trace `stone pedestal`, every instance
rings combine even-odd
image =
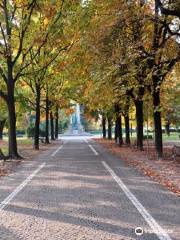
[[[74,112],[70,117],[70,128],[72,133],[77,134],[82,132],[83,131],[83,127],[81,121],[81,115],[80,106],[77,102],[76,105],[74,107]]]

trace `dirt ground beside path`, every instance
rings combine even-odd
[[[40,150],[38,151],[33,149],[31,141],[19,141],[18,146],[19,154],[24,158],[21,160],[9,160],[3,161],[5,160],[0,160],[0,177],[10,173],[10,172],[15,171],[16,167],[20,164],[26,161],[32,161],[42,153],[45,151],[46,151],[51,148],[56,148],[56,147],[59,143],[58,141],[54,141],[50,144],[45,144],[41,143],[40,146]],[[3,149],[7,147],[7,142],[1,140],[0,143],[0,148],[4,148]]]
[[[140,171],[145,175],[149,176],[150,177],[154,180],[158,182],[173,192],[177,195],[180,196],[180,161],[173,161],[171,156],[172,148],[173,147],[166,143],[164,148],[165,156],[163,160],[157,160],[153,146],[149,145],[149,154],[147,154],[147,150],[146,147],[144,151],[140,151],[134,148],[131,148],[126,146],[120,147],[115,144],[113,140],[95,139],[95,141],[103,145],[114,154],[118,156],[127,164],[134,167]]]

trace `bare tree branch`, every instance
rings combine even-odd
[[[22,18],[22,23],[26,22],[24,23],[26,23],[24,27],[22,25],[22,30],[20,34],[20,36],[19,47],[16,55],[13,61],[13,66],[19,58],[22,52],[22,49],[25,36],[26,33],[31,19],[33,12],[34,9],[36,4],[36,1],[34,0],[30,5],[29,9],[30,11],[28,15],[26,13],[25,15],[23,19]],[[28,51],[27,52],[28,54]]]
[[[160,9],[162,14],[167,15],[174,16],[180,18],[180,10],[178,9],[169,9],[164,7],[161,1],[162,0],[156,0],[157,3],[159,8]]]

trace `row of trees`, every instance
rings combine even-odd
[[[176,95],[176,103],[179,104],[179,85],[180,35],[180,4],[176,1],[163,0],[137,1],[126,1],[122,0],[104,1],[100,3],[96,0],[87,2],[86,7],[88,19],[86,28],[86,32],[82,36],[81,47],[83,62],[83,73],[86,72],[86,90],[84,93],[84,101],[89,111],[96,111],[104,116],[102,122],[105,137],[105,122],[108,121],[109,136],[113,120],[115,122],[116,134],[119,143],[122,144],[122,134],[121,117],[124,116],[126,131],[126,143],[130,144],[129,131],[129,123],[130,113],[135,112],[137,131],[137,148],[143,151],[143,132],[145,120],[147,121],[147,112],[152,117],[154,124],[156,152],[160,159],[163,155],[162,126],[162,118],[167,124],[174,121],[175,117],[179,111],[179,107],[172,105]],[[178,115],[175,121],[178,125]],[[171,93],[166,91],[171,89]]]
[[[144,125],[148,115],[152,116],[154,124],[156,150],[159,158],[163,156],[162,129],[162,119],[167,122],[167,128],[170,123],[179,123],[179,90],[180,30],[180,5],[177,1],[169,0],[139,0],[135,1],[115,0],[67,1],[25,0],[2,0],[0,4],[0,94],[2,104],[0,115],[0,128],[4,127],[4,119],[8,118],[9,142],[9,158],[19,158],[16,137],[16,118],[23,112],[31,112],[35,113],[34,149],[39,149],[39,128],[42,112],[46,121],[46,143],[49,143],[49,116],[54,117],[58,122],[58,107],[70,108],[70,98],[84,104],[86,112],[96,116],[103,115],[103,127],[105,136],[105,124],[108,120],[110,137],[113,121],[115,124],[117,141],[122,144],[122,119],[123,115],[126,128],[126,143],[130,144],[129,129],[129,122],[130,116],[135,114],[137,129],[137,147],[143,151],[143,133]]]
[[[49,143],[49,117],[50,115],[51,129],[53,129],[53,118],[56,119],[55,132],[57,138],[58,118],[58,108],[68,105],[69,97],[65,94],[68,83],[65,79],[65,65],[68,64],[67,58],[68,54],[79,39],[78,24],[80,16],[78,13],[82,7],[79,1],[69,1],[23,0],[2,0],[0,4],[0,93],[2,110],[0,121],[0,127],[3,128],[6,117],[8,119],[9,145],[9,158],[19,158],[17,146],[16,133],[17,119],[19,112],[26,114],[30,112],[35,114],[34,139],[34,148],[39,149],[40,120],[42,112],[46,117],[46,143]]]

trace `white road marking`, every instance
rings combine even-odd
[[[51,155],[53,157],[62,149],[65,143],[66,145],[67,141],[66,140],[63,144],[63,145],[62,145],[54,151]]]
[[[85,141],[88,145],[89,147],[93,152],[96,156],[99,155],[99,154],[91,144],[89,144],[87,138]]]
[[[72,150],[84,150],[86,148],[84,147],[68,147],[65,149]]]
[[[97,163],[97,160],[86,161],[80,160],[74,160],[74,157],[73,160],[68,160],[70,159],[65,160],[67,159],[63,160],[65,159],[61,160],[61,163],[68,163],[66,162],[71,163],[81,163],[86,164]],[[87,156],[89,156],[88,154]]]
[[[99,155],[99,154],[94,148],[92,145],[88,144],[88,145],[94,153],[95,155]]]
[[[20,194],[20,192],[34,177],[45,165],[45,163],[42,163],[37,169],[22,182],[10,195],[3,200],[4,201],[0,203],[0,210],[3,210],[10,202],[19,192]]]
[[[146,221],[153,231],[157,236],[160,240],[172,240],[168,234],[165,231],[156,221],[144,207],[135,196],[128,188],[123,182],[109,166],[106,162],[102,161],[102,164],[111,175],[123,191],[127,197],[133,204]]]
[[[54,151],[51,155],[53,158],[59,151],[60,150],[63,148],[63,145],[62,145]]]

